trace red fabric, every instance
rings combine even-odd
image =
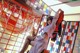
[[[2,3],[0,1],[0,15],[3,13],[1,12],[2,10]]]
[[[72,44],[72,40],[70,40],[70,44]]]
[[[69,24],[68,27],[69,28],[70,28]]]
[[[64,51],[66,51],[66,47],[64,47]]]
[[[13,12],[18,12],[19,11],[16,6],[16,5],[13,6],[9,9]]]
[[[5,12],[3,10],[2,13],[2,17],[6,19],[8,19],[8,18]]]
[[[8,8],[8,3],[6,2],[4,2],[4,7],[7,8]]]
[[[49,51],[48,50],[44,50],[44,53],[49,53]]]
[[[78,21],[77,23],[76,21],[76,25],[79,25]]]
[[[11,19],[10,18],[8,22],[15,26],[16,25],[16,21],[15,21]]]
[[[67,36],[67,40],[70,40],[70,37],[72,36]]]
[[[70,32],[70,29],[68,29],[68,32]]]
[[[59,15],[59,17],[56,24],[59,25],[63,20],[64,16],[64,12],[62,11]]]
[[[74,34],[74,33],[72,33],[71,35],[73,38]]]
[[[22,11],[22,17],[24,20],[27,16],[27,13],[24,11]],[[28,16],[28,18],[29,18],[29,17]]]
[[[33,3],[35,3],[36,0],[29,0]]]
[[[65,25],[62,25],[62,28],[65,28]]]
[[[2,4],[0,2],[0,10],[2,8]]]
[[[61,22],[62,23],[64,16],[64,12],[62,11],[59,15],[59,17],[56,23],[56,27],[54,31],[56,31],[57,33],[58,29],[59,26]]]
[[[57,32],[58,30],[59,25],[58,27],[57,25],[54,31]]]
[[[14,9],[14,6],[10,6],[10,9],[13,13]]]

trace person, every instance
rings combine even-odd
[[[43,34],[46,32],[48,35],[48,39],[50,37],[51,39],[52,36],[53,31],[54,32],[56,25],[56,21],[57,23],[58,18],[64,18],[62,17],[64,16],[60,17],[61,12],[62,13],[62,14],[65,14],[63,13],[62,12],[63,12],[60,8],[55,15],[53,18],[53,16],[49,16],[47,20],[47,25],[44,27],[43,32],[40,33]],[[20,53],[24,53],[31,41],[33,41],[37,35],[35,37],[31,37],[31,36],[26,38],[25,44],[24,45],[21,51],[20,52]],[[44,38],[44,35],[40,35],[43,36]]]
[[[47,46],[48,42],[47,44],[48,38],[48,34],[46,32],[42,35],[44,35],[44,37],[40,36],[37,36],[34,41],[31,41],[32,48],[30,49],[29,53],[40,53],[45,49],[47,49]]]
[[[32,31],[32,36],[27,36],[25,40],[24,44],[20,52],[18,53],[24,53],[28,47],[31,43],[31,41],[32,41],[36,38],[36,34],[34,30],[34,27]]]
[[[64,16],[64,13],[60,8],[55,15],[56,16],[49,16],[47,19],[47,27],[46,25],[43,29],[43,33],[47,32],[48,33],[48,37],[52,38],[52,33],[57,30],[55,29],[57,25],[58,27],[60,25],[62,21]],[[41,31],[41,33],[42,33],[42,32]]]

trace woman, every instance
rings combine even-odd
[[[60,24],[60,23],[58,24],[59,23],[56,24],[56,23],[58,19],[59,17],[60,19],[59,14],[59,13],[63,12],[60,10],[56,13],[58,14],[54,17],[53,16],[49,16],[48,20],[47,18],[47,26],[43,28],[43,32],[41,32],[41,36],[38,37],[40,38],[35,38],[35,40],[30,43],[33,45],[30,51],[28,52],[31,53],[40,53],[45,49],[47,49],[47,46],[49,37],[53,38],[52,37],[52,33],[54,32],[56,25],[61,25]],[[61,19],[61,22],[62,22],[63,19]]]
[[[32,48],[30,49],[29,53],[40,53],[45,49],[47,49],[47,44],[48,38],[48,34],[46,32],[42,35],[45,37],[37,36],[34,41],[31,41]]]
[[[61,12],[64,12],[60,9],[59,9],[55,15],[53,18],[53,16],[49,16],[47,20],[47,26],[44,27],[43,32],[39,32],[42,34],[44,34],[46,32],[48,36],[49,39],[49,37],[52,38],[52,33],[54,32],[56,25],[56,23],[58,19],[59,18],[63,18],[63,16],[61,17],[60,14],[62,13],[62,16],[63,15],[65,14]],[[34,37],[31,36],[27,37],[24,45],[23,46],[22,51],[21,49],[20,53],[24,53],[31,41],[32,41],[36,38]],[[44,35],[40,35],[43,37],[44,37]],[[62,19],[62,20],[63,20],[64,19]],[[48,41],[47,42],[48,44]]]

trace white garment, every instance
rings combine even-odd
[[[59,13],[58,11],[53,19],[51,24],[43,28],[43,32],[40,32],[41,34],[42,35],[37,38],[32,42],[30,43],[33,45],[30,51],[28,52],[31,53],[41,53],[43,49],[46,49],[47,47],[48,39],[46,40],[44,40],[44,35],[43,35],[46,31],[48,35],[48,37],[51,37],[53,32],[54,32],[56,25],[56,23],[59,17]],[[54,19],[55,18],[57,19]]]
[[[44,27],[43,31],[44,33],[47,32],[48,33],[48,37],[52,37],[52,33],[54,32],[56,26],[56,22],[58,19],[59,18],[54,19],[53,17],[52,23],[49,25],[45,27]],[[42,32],[41,31],[41,33],[42,33]]]
[[[47,41],[49,40],[44,40],[44,38],[40,36],[38,36],[35,40],[31,42],[32,46],[32,47],[29,52],[30,53],[41,53],[43,49],[46,49],[47,47]]]

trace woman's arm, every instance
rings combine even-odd
[[[51,34],[54,30],[56,26],[56,23],[60,16],[60,14],[63,12],[60,8],[55,15],[53,19],[51,24],[43,28],[45,29],[42,31],[47,32],[49,33],[47,34]]]
[[[55,26],[58,19],[60,15],[60,14],[62,11],[60,8],[55,15],[52,21],[52,24],[50,25]]]
[[[53,18],[52,22],[49,26],[48,30],[49,34],[49,35],[52,39],[52,34],[54,31],[56,27],[56,23],[60,20],[58,19],[61,19],[61,16],[63,19],[62,12],[64,12],[60,9],[59,9]]]
[[[34,46],[36,43],[36,41],[31,41],[31,45]]]

